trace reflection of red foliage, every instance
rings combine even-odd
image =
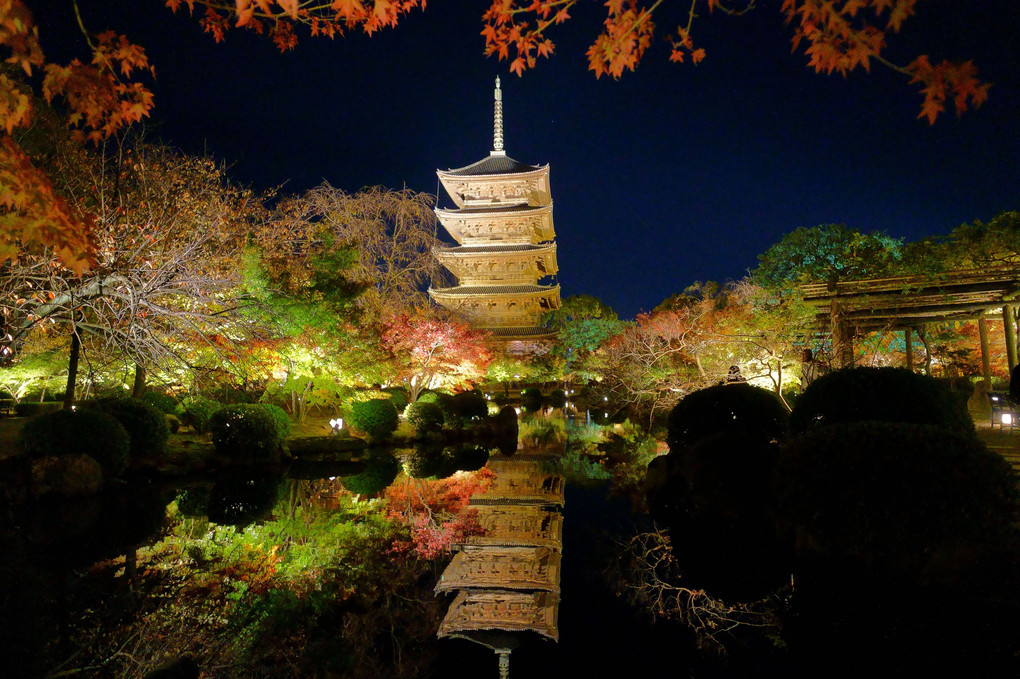
[[[461,472],[445,479],[429,480],[406,478],[403,483],[396,484],[387,489],[384,496],[388,502],[388,516],[408,524],[410,531],[410,541],[394,541],[392,552],[399,554],[412,554],[423,559],[435,559],[468,536],[480,534],[481,530],[474,510],[468,509],[468,503],[473,494],[485,492],[495,475],[488,467],[474,472],[467,473]]]

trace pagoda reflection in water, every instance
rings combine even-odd
[[[491,648],[499,657],[500,677],[509,677],[509,653],[520,644],[520,633],[533,632],[547,639],[558,640],[558,619],[562,541],[562,516],[560,512],[564,502],[564,481],[562,476],[550,471],[548,462],[557,455],[550,453],[491,457],[487,467],[496,475],[487,491],[472,498],[471,505],[477,512],[484,534],[467,538],[435,587],[437,593],[456,592],[455,596],[438,632],[439,637],[462,638]]]

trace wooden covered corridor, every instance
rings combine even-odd
[[[985,269],[947,271],[937,275],[909,276],[802,285],[799,289],[805,301],[816,310],[816,326],[831,333],[835,365],[842,367],[853,364],[853,340],[861,334],[880,330],[905,332],[907,368],[913,368],[911,333],[930,323],[977,320],[980,334],[983,372],[987,387],[992,383],[988,334],[988,319],[1002,317],[1009,370],[1017,365],[1017,318],[1014,307],[1020,304],[1020,267],[999,267]]]

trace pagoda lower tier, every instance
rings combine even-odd
[[[508,285],[463,285],[454,287],[429,289],[429,294],[440,305],[466,318],[473,326],[484,329],[518,329],[522,331],[539,329],[542,314],[560,307],[560,285],[512,284]]]
[[[539,245],[529,244],[473,245],[437,248],[433,252],[438,261],[456,276],[461,286],[510,285],[535,285],[539,279],[557,274],[556,243]]]

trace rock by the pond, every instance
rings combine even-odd
[[[57,456],[46,456],[33,461],[31,467],[30,491],[37,497],[53,493],[59,493],[68,497],[93,494],[101,488],[103,481],[102,467],[94,458],[86,454],[68,454]]]

